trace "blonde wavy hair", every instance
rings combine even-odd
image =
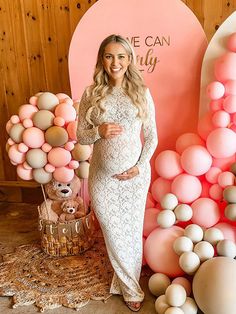
[[[109,83],[109,78],[103,66],[103,57],[106,46],[110,43],[118,43],[122,45],[126,51],[130,59],[130,63],[125,73],[123,83],[122,81],[122,86],[125,92],[130,98],[132,101],[133,105],[137,107],[138,111],[138,116],[143,122],[147,116],[147,103],[145,95],[146,91],[146,87],[144,83],[143,79],[138,69],[135,64],[135,54],[132,46],[128,40],[121,36],[113,34],[104,39],[101,44],[98,53],[96,65],[93,77],[93,84],[87,88],[86,93],[86,99],[90,102],[91,106],[87,113],[86,118],[89,123],[93,124],[90,119],[91,113],[95,107],[98,109],[98,115],[101,111],[103,113],[106,111],[102,101],[112,90],[112,87]]]

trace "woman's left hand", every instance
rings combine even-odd
[[[135,166],[131,168],[124,172],[120,174],[114,175],[113,178],[117,178],[116,179],[124,181],[127,180],[131,179],[139,174],[139,170],[137,166]]]

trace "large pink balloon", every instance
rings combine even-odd
[[[227,128],[218,128],[214,130],[208,135],[206,143],[207,147],[207,148],[213,157],[218,158],[222,158],[229,157],[235,154],[236,150],[236,136],[235,132]]]
[[[213,200],[209,198],[200,198],[196,200],[191,204],[191,206],[193,211],[192,222],[206,228],[212,227],[214,225],[219,221],[220,217],[220,211],[217,203]]]
[[[192,145],[185,149],[181,156],[181,165],[184,170],[189,174],[197,176],[204,174],[208,171],[211,166],[212,162],[212,158],[206,148],[200,145]]]
[[[190,203],[197,199],[201,194],[202,190],[201,182],[200,181],[197,177],[187,174],[180,174],[180,175],[176,177],[173,181],[171,185],[171,192],[176,195],[177,199],[178,198],[179,202],[186,203]]]
[[[57,148],[52,148],[48,154],[48,159],[49,163],[55,167],[63,167],[67,165],[68,165],[71,160],[71,153],[67,150],[63,148],[59,147],[55,147]]]
[[[215,100],[219,99],[224,96],[225,91],[225,87],[224,86],[221,82],[213,81],[207,87],[206,92],[209,98],[213,99],[211,100]]]
[[[163,196],[168,193],[171,192],[171,181],[163,178],[161,177],[159,177],[153,182],[151,188],[151,192],[153,197],[156,201],[160,202]]]
[[[33,169],[25,169],[21,163],[20,165],[18,165],[16,169],[17,173],[17,174],[21,179],[26,180],[31,180],[33,179],[32,170]]]
[[[183,270],[179,267],[179,256],[175,252],[173,248],[173,244],[176,239],[184,234],[184,230],[177,226],[173,226],[167,229],[157,228],[152,231],[146,240],[144,247],[144,255],[149,266],[154,272],[159,272],[171,277],[175,277],[180,276],[184,274]]]
[[[58,105],[57,104],[55,111],[55,116],[57,116],[62,117],[65,121],[66,122],[74,121],[76,118],[76,111],[74,107],[66,103],[62,103]]]
[[[56,168],[54,172],[53,171],[53,176],[55,180],[61,182],[65,183],[69,182],[73,179],[74,175],[74,170],[67,167],[59,167],[61,168]]]
[[[228,170],[232,163],[234,163],[236,159],[235,158],[235,154],[229,157],[223,158],[213,158],[213,161],[212,166],[220,168],[223,171]]]
[[[27,118],[32,119],[33,116],[38,110],[39,109],[35,106],[30,104],[26,104],[19,107],[19,112],[18,114],[21,121],[22,121]]]
[[[145,211],[144,220],[143,233],[145,237],[149,237],[148,236],[154,229],[158,227],[157,221],[157,217],[160,211],[159,209],[155,208],[147,208]]]
[[[223,107],[226,112],[231,113],[235,113],[236,111],[236,95],[230,95],[226,97],[223,102]]]
[[[194,133],[184,133],[177,138],[176,143],[176,151],[180,154],[187,148],[192,145],[200,145],[205,146],[205,142],[204,141],[198,134]]]
[[[17,149],[17,144],[15,144],[11,146],[8,151],[8,155],[11,161],[17,164],[20,164],[24,162],[26,158],[26,154],[21,152]]]
[[[228,80],[236,80],[236,53],[232,52],[226,52],[226,53],[217,59],[215,63],[215,68],[214,70],[216,78],[221,82],[225,82]]]
[[[67,127],[67,131],[71,140],[77,140],[76,129],[77,131],[77,126],[78,122],[76,121],[72,121],[70,122],[69,122]]]
[[[44,132],[41,130],[35,127],[31,127],[27,129],[26,129],[23,134],[23,140],[24,144],[31,148],[39,148],[43,145],[45,141],[44,136]]]
[[[158,174],[162,177],[166,179],[172,179],[178,175],[183,172],[183,170],[180,163],[180,156],[177,152],[170,150],[167,150],[163,151],[156,157],[155,162],[155,168]]]

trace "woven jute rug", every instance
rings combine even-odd
[[[17,248],[14,253],[7,254],[3,256],[3,261],[0,265],[0,296],[13,296],[13,308],[22,305],[26,305],[35,304],[42,312],[47,309],[53,309],[62,306],[78,310],[92,299],[105,301],[110,297],[109,288],[113,273],[106,251],[103,238],[99,237],[96,240],[92,248],[78,256],[60,257],[53,257],[48,255],[42,251],[39,245],[24,245]]]

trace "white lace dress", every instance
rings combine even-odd
[[[92,110],[91,119],[94,125],[89,124],[86,119],[86,114],[90,106],[83,94],[79,109],[79,126],[77,131],[78,139],[81,144],[94,144],[93,152],[91,160],[88,184],[92,206],[100,223],[103,233],[109,257],[114,270],[114,274],[110,290],[111,294],[122,294],[125,301],[143,301],[144,295],[139,283],[142,261],[142,239],[144,212],[147,194],[150,182],[150,166],[149,161],[154,152],[157,145],[157,135],[155,119],[155,110],[152,98],[148,89],[146,94],[149,112],[148,113],[148,119],[142,124],[141,120],[137,117],[137,109],[132,103],[129,97],[125,95],[122,89],[114,87],[110,95],[106,96],[105,103],[106,112],[97,116],[96,109]],[[101,139],[98,133],[98,125],[106,122],[112,122],[119,123],[123,128],[122,134],[112,139]],[[139,175],[129,180],[120,181],[111,176],[124,172],[135,165],[139,167]],[[140,138],[141,127],[143,131],[144,144],[142,145]]]

